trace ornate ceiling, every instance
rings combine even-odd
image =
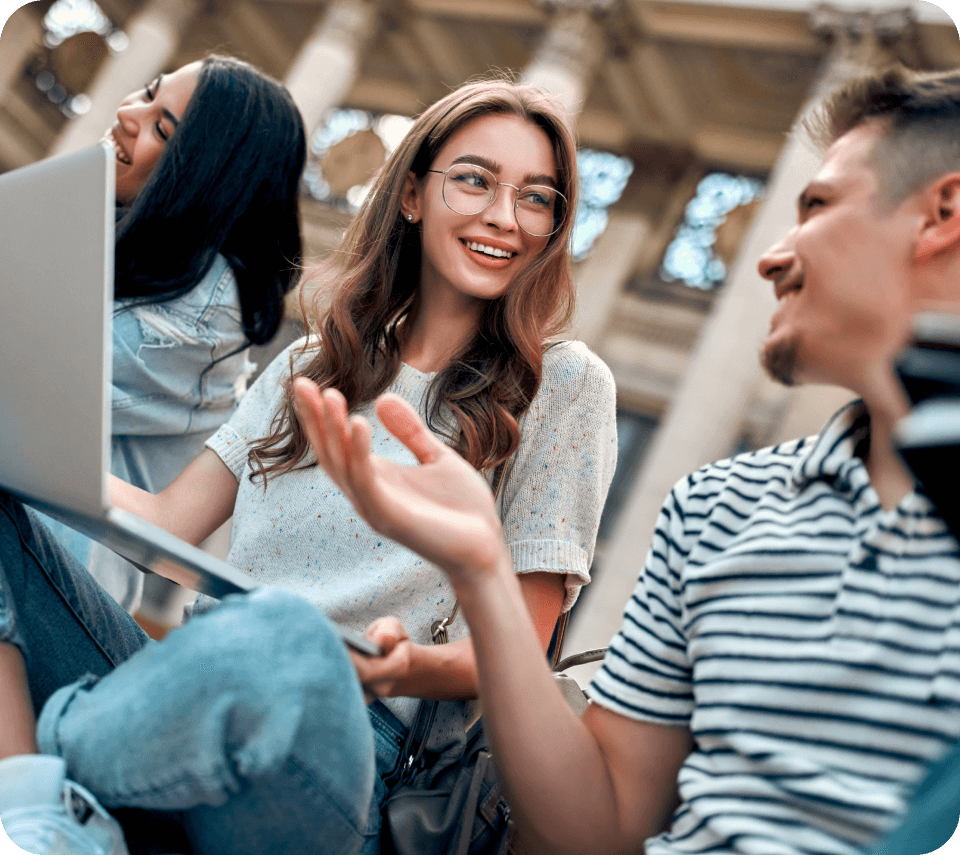
[[[592,4],[603,37],[597,44],[598,62],[589,84],[578,127],[583,144],[633,156],[656,170],[650,159],[663,159],[668,165],[689,154],[708,163],[761,173],[769,169],[827,51],[827,39],[813,32],[808,12],[653,0],[609,0]],[[524,0],[382,0],[374,37],[365,51],[345,104],[381,112],[415,113],[459,82],[494,69],[523,71],[543,46],[555,4]],[[241,55],[281,79],[329,4],[315,0],[207,0],[184,31],[171,66],[213,50]],[[0,166],[8,168],[21,162],[26,152],[42,155],[63,122],[59,115],[27,81],[20,81],[0,97]],[[960,63],[960,40],[949,25],[917,24],[903,51],[914,64],[938,68]],[[144,4],[135,0],[101,0],[100,6],[120,28]],[[49,7],[49,1],[29,4],[37,12]]]

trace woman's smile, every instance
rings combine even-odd
[[[509,259],[516,255],[515,251],[509,249],[492,246],[473,241],[461,241],[472,251],[477,252],[490,257]]]
[[[505,247],[501,244],[488,239],[484,243],[467,239],[460,239],[460,243],[466,251],[468,256],[474,263],[487,270],[497,271],[502,270],[510,266],[512,261],[519,253]]]

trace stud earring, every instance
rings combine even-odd
[[[413,222],[413,216],[412,214],[408,214],[407,217],[408,221]]]

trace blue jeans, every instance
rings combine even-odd
[[[0,491],[0,639],[21,649],[38,718],[37,737],[41,751],[65,757],[69,777],[87,787],[107,807],[117,811],[129,839],[146,840],[143,851],[162,852],[148,826],[156,821],[158,837],[171,820],[196,855],[319,853],[378,853],[379,804],[385,795],[381,777],[394,766],[403,737],[403,726],[379,703],[367,709],[351,662],[331,625],[311,604],[291,594],[272,589],[226,598],[220,607],[171,633],[162,643],[151,642],[133,621],[16,501]]]

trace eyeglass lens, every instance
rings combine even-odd
[[[496,177],[486,169],[472,164],[460,164],[450,168],[445,174],[443,188],[443,199],[454,212],[464,215],[473,215],[481,212],[493,202],[498,188]],[[555,189],[544,185],[528,185],[517,191],[515,214],[518,225],[531,236],[549,236],[559,227],[560,204],[563,197]]]

